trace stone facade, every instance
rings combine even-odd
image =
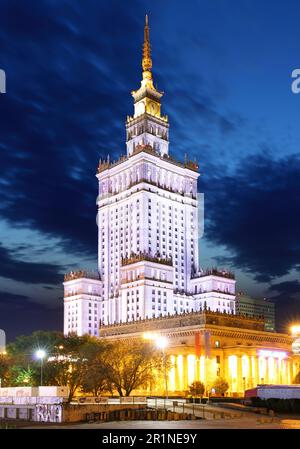
[[[228,313],[235,313],[235,280],[232,274],[223,270],[201,271],[199,264],[199,205],[197,193],[198,164],[185,158],[184,162],[177,161],[169,154],[169,119],[161,113],[161,99],[163,94],[156,89],[153,84],[148,24],[146,23],[141,87],[132,93],[134,104],[134,115],[126,120],[126,154],[114,162],[100,160],[97,175],[99,186],[97,223],[98,227],[98,271],[96,275],[84,271],[72,272],[64,277],[64,333],[90,334],[98,336],[99,323],[108,324],[196,311],[205,306]]]
[[[202,380],[208,390],[219,376],[225,378],[229,384],[229,394],[242,395],[245,389],[253,387],[259,384],[291,384],[300,370],[300,356],[292,353],[292,337],[285,334],[264,331],[265,324],[263,319],[251,318],[244,316],[207,311],[198,312],[125,324],[110,326],[104,326],[100,328],[100,336],[111,341],[125,339],[143,338],[145,333],[167,337],[168,345],[166,350],[171,366],[168,375],[168,394],[183,394],[188,390],[188,386],[195,380]],[[160,385],[147,392],[153,394],[164,394],[163,380]]]

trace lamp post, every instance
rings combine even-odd
[[[166,359],[166,354],[165,350],[168,344],[167,338],[166,338],[162,336],[158,336],[155,340],[156,346],[160,349],[162,350],[163,358],[164,373],[165,387],[166,399],[168,399],[168,385],[167,378]]]
[[[47,353],[43,350],[41,349],[37,351],[36,352],[36,356],[39,360],[40,358],[40,383],[42,387],[43,381],[43,359],[45,358],[46,354]]]
[[[166,358],[166,354],[165,350],[168,345],[168,341],[166,337],[156,334],[150,332],[146,332],[145,334],[144,332],[143,338],[146,340],[150,340],[155,342],[156,347],[162,350],[163,359],[164,375],[165,387],[166,399],[168,399],[168,386],[167,377]]]

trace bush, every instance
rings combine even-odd
[[[200,381],[194,381],[189,387],[189,393],[190,393],[192,397],[201,396],[204,394],[205,388],[204,384]]]
[[[217,394],[222,395],[228,390],[229,386],[228,382],[224,378],[220,377],[217,377],[214,382],[212,386]]]

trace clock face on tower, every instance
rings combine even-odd
[[[157,104],[153,102],[150,102],[149,107],[149,112],[154,115],[157,115],[159,108]]]
[[[139,115],[144,114],[145,110],[145,106],[143,102],[139,102],[141,103],[138,103],[136,107],[136,111],[137,115]]]

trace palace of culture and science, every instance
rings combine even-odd
[[[148,20],[146,17],[142,64],[142,79],[140,87],[132,93],[134,104],[134,114],[126,119],[126,154],[116,162],[100,161],[98,169],[99,194],[97,199],[98,213],[97,217],[98,231],[98,271],[94,273],[83,271],[72,272],[65,276],[64,289],[64,333],[76,332],[79,336],[86,333],[99,336],[99,324],[110,324],[197,311],[206,308],[216,311],[235,313],[235,280],[233,274],[215,269],[204,272],[199,270],[197,181],[199,176],[198,165],[192,161],[179,162],[172,158],[169,149],[169,124],[167,116],[162,115],[161,106],[162,93],[155,88],[153,82]]]
[[[236,294],[234,274],[224,270],[213,269],[202,271],[199,262],[199,226],[201,210],[197,195],[198,165],[186,159],[183,163],[175,160],[169,152],[169,119],[161,113],[162,92],[158,91],[153,82],[148,20],[146,16],[142,65],[142,79],[140,87],[132,92],[135,113],[126,120],[126,154],[117,161],[100,161],[97,176],[99,184],[97,224],[98,228],[98,268],[97,272],[74,271],[64,276],[64,333],[88,334],[113,341],[120,339],[130,341],[148,336],[153,339],[163,337],[167,343],[167,355],[171,364],[165,382],[158,382],[154,392],[161,394],[168,390],[174,394],[183,394],[194,380],[210,385],[219,375],[227,380],[230,394],[242,394],[244,390],[260,383],[279,384],[291,384],[300,370],[300,354],[293,350],[293,340],[290,335],[274,332],[274,310],[269,303]]]

